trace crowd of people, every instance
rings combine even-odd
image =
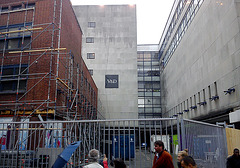
[[[170,168],[174,167],[173,164],[172,157],[168,152],[164,150],[164,144],[163,142],[159,140],[154,143],[156,153],[153,161],[153,165],[152,168]],[[177,164],[178,168],[197,168],[197,165],[195,161],[192,157],[188,155],[188,149],[184,149],[183,151],[179,151],[178,153],[177,160]],[[239,149],[235,148],[233,152],[233,155],[227,158],[226,167],[227,168],[240,168],[240,160]]]
[[[165,150],[163,141],[157,140],[154,144],[155,154],[152,168],[174,168],[173,160],[171,155]],[[193,157],[189,156],[188,153],[188,149],[184,149],[183,151],[179,151],[177,157],[177,167],[180,168],[197,168],[196,162],[194,161]],[[93,149],[89,151],[89,160],[90,164],[87,165],[82,168],[109,168],[108,165],[108,160],[106,154],[104,154],[102,165],[98,163],[99,157],[99,151],[95,149]],[[240,160],[239,149],[235,148],[233,152],[233,155],[227,158],[226,167],[227,168],[240,168]],[[115,168],[127,168],[126,164],[124,162],[121,158],[119,158],[112,160],[114,161],[109,164]]]
[[[174,168],[172,157],[168,152],[164,150],[164,143],[161,141],[159,140],[154,143],[156,153],[154,157],[153,164],[152,168]],[[190,156],[188,156],[188,150],[186,149],[184,150],[179,152],[177,157],[178,163],[177,162],[178,168],[195,168],[197,167],[195,162],[193,158]]]

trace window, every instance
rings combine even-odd
[[[166,31],[164,40],[162,43],[161,41],[160,57],[162,57],[163,51],[167,50],[163,56],[164,65],[166,66],[173,53],[177,47],[179,43],[187,29],[189,25],[192,21],[195,16],[196,12],[198,11],[203,0],[196,0],[190,1],[182,0],[178,5],[172,18],[171,22],[168,22],[169,26],[167,31]],[[180,18],[180,17],[186,4],[188,5],[188,8],[185,14],[182,19],[181,21]],[[175,36],[174,34],[173,36],[173,30],[177,28]],[[180,27],[175,28],[177,24]],[[171,41],[169,41],[169,39],[174,39]],[[167,48],[166,47],[166,46],[171,46]],[[170,38],[168,38],[172,36],[174,37]],[[181,22],[178,24],[176,23]],[[170,45],[165,45],[168,44]]]
[[[4,46],[4,40],[0,40],[0,50],[3,50]]]
[[[206,101],[205,89],[203,89],[203,100]]]
[[[2,7],[1,12],[5,12],[9,10],[8,7]]]
[[[217,86],[217,82],[214,82],[215,92],[215,96],[219,95],[218,94]]]
[[[19,91],[21,92],[26,91],[27,77],[28,72],[27,67],[29,65],[25,64],[23,64],[21,65],[20,76],[17,74],[19,74],[19,70],[20,66],[18,65],[12,65],[4,66],[3,69],[0,82],[0,92],[5,92],[9,93],[14,92],[14,94],[17,90],[18,79],[18,75],[20,80],[19,83]]]
[[[6,35],[1,35],[0,38],[0,50],[3,50],[5,46],[6,51],[7,50],[17,50],[22,48],[23,49],[29,49],[30,47],[29,42],[30,44],[31,38],[31,33],[30,31],[26,31],[24,32],[10,33]],[[26,29],[26,26],[29,30],[32,26],[31,27],[32,23],[28,22],[30,23],[22,24],[17,24],[13,25],[5,26],[0,27],[0,32],[9,32],[18,30],[22,30]],[[6,41],[5,39],[6,36]],[[22,43],[23,40],[23,45]],[[24,40],[23,38],[24,36]]]
[[[95,53],[87,53],[87,59],[95,59]]]
[[[24,40],[23,46],[22,44],[21,46],[22,42],[22,38],[17,38],[7,39],[5,44],[5,48],[9,50],[14,50],[23,48],[25,49],[29,49],[30,47],[30,45],[28,45],[30,42],[31,38],[29,37],[25,37]],[[0,40],[0,50],[3,50],[4,46],[4,41],[6,40]]]
[[[92,77],[93,75],[93,69],[89,69],[89,72]]]
[[[18,10],[22,8],[22,5],[18,5],[16,6],[12,6],[12,10]]]
[[[194,104],[196,107],[196,95],[194,95]]]
[[[210,84],[208,87],[209,99],[211,99],[211,91]]]
[[[87,37],[86,39],[86,43],[94,43],[94,38],[92,37]]]
[[[96,22],[88,22],[88,27],[91,28],[95,28],[96,26]]]
[[[35,3],[28,3],[30,4],[26,4],[26,8],[31,8],[35,7]]]
[[[8,49],[12,49],[19,48],[19,44],[20,40],[18,39],[9,39],[8,42],[8,47],[7,45]]]

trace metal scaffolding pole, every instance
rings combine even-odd
[[[50,117],[55,120],[57,116],[68,120],[75,119],[85,119],[90,118],[94,119],[95,115],[94,111],[97,103],[94,90],[84,71],[85,67],[83,60],[80,58],[80,62],[75,62],[74,55],[65,48],[61,48],[61,33],[63,4],[62,0],[54,0],[52,8],[53,13],[52,23],[34,23],[35,17],[35,7],[8,11],[4,12],[7,21],[6,25],[7,29],[5,32],[0,32],[0,36],[4,38],[4,44],[1,57],[1,76],[5,78],[7,82],[9,78],[14,78],[10,81],[16,81],[16,85],[15,90],[12,91],[15,100],[8,99],[0,101],[1,114],[4,114],[4,111],[10,111],[11,115],[13,114],[14,122],[17,117],[20,117],[30,118],[37,115],[38,112],[42,110],[46,120]],[[15,33],[21,36],[21,48],[17,47],[16,51],[10,50],[6,47],[8,38],[10,36],[14,37]],[[13,13],[18,13],[22,15],[24,22],[17,30],[8,28],[11,21]],[[8,75],[4,74],[4,66],[9,65],[8,61],[9,59],[14,60],[13,64],[15,73]],[[49,37],[50,41],[50,46],[44,46],[39,45],[33,46],[43,36]],[[36,97],[39,100],[35,100],[35,95],[42,84],[46,90],[45,94],[40,98]],[[46,64],[42,71],[38,65],[41,65]],[[43,62],[46,58],[49,62]],[[29,84],[22,84],[23,81]],[[29,38],[29,43],[25,38]]]

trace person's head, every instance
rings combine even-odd
[[[104,158],[106,158],[106,154],[104,154]]]
[[[181,162],[182,158],[186,156],[188,156],[188,149],[184,149],[183,151],[179,151],[178,154],[177,158],[178,162]]]
[[[113,161],[114,163],[114,168],[126,168],[126,164],[124,162],[121,158],[118,158]]]
[[[154,148],[157,153],[159,153],[164,150],[164,143],[160,140],[158,140],[154,142],[154,146],[156,146]]]
[[[239,156],[239,149],[235,148],[233,152],[233,155],[238,156]]]
[[[197,167],[195,162],[193,158],[190,156],[186,156],[182,158],[181,162],[181,166],[184,168],[196,168]]]
[[[90,162],[97,162],[97,161],[99,157],[99,151],[95,149],[93,149],[89,151],[89,158]]]

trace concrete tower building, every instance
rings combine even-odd
[[[129,119],[138,117],[138,112],[137,101],[138,97],[137,74],[137,39],[136,16],[136,5],[109,5],[103,6],[91,5],[87,6],[73,6],[74,10],[83,32],[82,56],[90,70],[99,90],[99,110],[103,118],[110,119],[116,119],[127,118]]]
[[[163,83],[162,91],[164,91],[163,101],[165,105],[165,112],[164,117],[170,117],[174,115],[182,114],[184,118],[194,119],[214,123],[224,121],[237,124],[240,120],[240,46],[240,26],[239,16],[240,4],[239,0],[225,0],[221,1],[203,0],[176,0],[160,42],[160,59],[162,67],[161,74],[161,80]]]

